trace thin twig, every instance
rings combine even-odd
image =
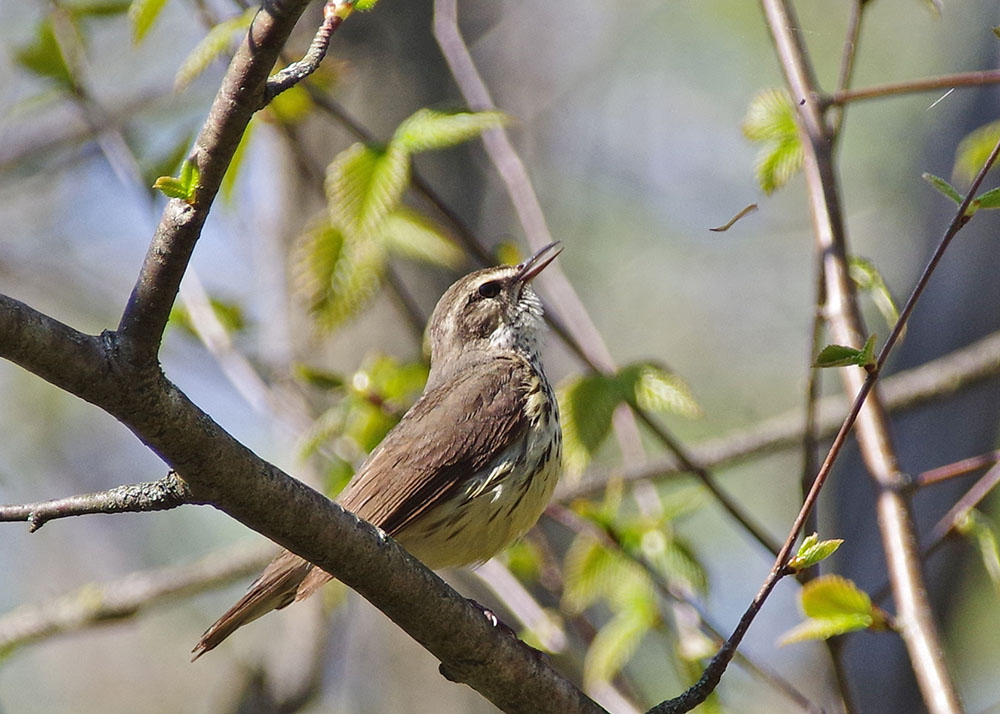
[[[120,353],[127,363],[151,369],[155,364],[160,341],[180,284],[221,181],[250,119],[261,106],[268,76],[288,35],[307,4],[306,0],[290,0],[280,4],[266,3],[255,16],[247,33],[232,61],[189,159],[198,167],[198,184],[191,204],[178,198],[168,201],[147,252],[142,268],[120,320],[118,331]]]
[[[618,534],[608,527],[583,518],[570,509],[553,503],[546,510],[546,515],[576,534],[585,533],[607,548],[638,564],[648,573],[660,595],[670,601],[689,608],[697,615],[698,627],[718,646],[726,641],[720,629],[714,626],[702,607],[685,591],[667,580],[644,558],[638,557],[629,549],[624,546]],[[792,684],[774,671],[756,663],[748,657],[737,652],[734,661],[760,680],[782,693],[807,712],[815,713],[823,711]]]
[[[822,106],[837,105],[877,98],[943,89],[981,86],[1000,83],[1000,70],[983,70],[881,85],[860,89],[839,91],[829,96],[819,98]]]
[[[876,510],[895,600],[899,610],[900,632],[908,651],[924,702],[933,714],[954,714],[963,710],[941,653],[941,644],[926,593],[909,500],[905,490],[908,481],[900,469],[879,395],[873,394],[858,419],[857,434],[862,456],[877,489]],[[817,95],[813,69],[798,32],[799,24],[790,0],[760,0],[792,96],[807,100],[799,106],[800,134],[804,151],[804,169],[816,237],[825,258],[832,338],[841,344],[862,344],[866,336],[848,270],[846,234],[831,141],[819,105],[811,99]],[[954,234],[948,231],[917,284],[874,367],[865,377],[863,369],[851,368],[839,370],[847,390],[865,396],[872,391],[877,374],[899,336],[915,303]],[[962,206],[953,225],[957,228],[968,220]]]
[[[217,552],[190,564],[134,572],[118,580],[101,584],[88,584],[76,591],[49,601],[23,605],[0,616],[0,653],[6,654],[20,646],[56,635],[76,631],[129,617],[167,599],[196,594],[247,577],[261,568],[274,553],[273,545],[261,546],[257,544],[252,547],[243,546],[227,551]]]
[[[0,522],[26,521],[29,525],[29,531],[34,532],[48,521],[68,517],[101,513],[107,514],[169,510],[186,504],[195,503],[186,484],[172,471],[158,481],[123,485],[105,491],[25,504],[9,505],[0,505]]]
[[[1000,331],[965,347],[901,373],[879,379],[886,409],[895,414],[950,395],[1000,374]],[[804,432],[802,410],[793,409],[753,426],[695,444],[687,447],[693,461],[707,468],[715,468],[801,446]],[[609,478],[619,478],[625,481],[654,480],[684,475],[687,471],[674,460],[654,462],[647,467],[632,471],[591,471],[578,484],[562,483],[557,492],[557,498],[564,500],[594,495],[604,489]],[[823,397],[817,404],[818,417],[817,432],[820,438],[831,438],[843,422],[849,406],[842,394]]]
[[[991,468],[979,479],[966,492],[939,521],[931,531],[930,537],[933,544],[941,541],[952,532],[969,511],[978,505],[1000,482],[1000,465],[996,465]]]
[[[290,88],[312,74],[318,67],[328,50],[333,34],[343,21],[350,15],[354,8],[354,0],[327,0],[323,9],[323,21],[317,31],[307,51],[302,59],[286,67],[268,79],[264,96],[264,104],[269,103],[274,97]]]
[[[917,475],[914,479],[914,486],[919,488],[935,484],[953,478],[967,474],[978,469],[990,466],[1000,461],[1000,450],[995,450],[990,452],[960,460],[956,462],[925,471]]]

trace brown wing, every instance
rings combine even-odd
[[[467,479],[486,466],[496,454],[523,435],[529,424],[523,405],[524,393],[532,373],[530,365],[522,358],[514,356],[498,356],[484,359],[471,359],[447,380],[426,392],[373,452],[337,500],[343,507],[395,536],[421,514],[464,485]]]

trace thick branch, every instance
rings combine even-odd
[[[599,712],[603,710],[552,669],[544,659],[513,636],[492,627],[481,612],[374,527],[362,521],[318,493],[265,462],[233,438],[191,402],[155,368],[138,369],[120,357],[114,334],[99,338],[85,336],[9,298],[0,298],[0,354],[112,414],[164,459],[187,484],[194,499],[212,504],[264,535],[328,571],[369,600],[442,661],[450,676],[472,686],[506,712]]]
[[[168,510],[192,501],[186,485],[171,471],[163,478],[157,481],[123,485],[106,491],[26,504],[10,505],[0,505],[0,522],[27,521],[31,532],[36,531],[49,520],[67,517],[100,513],[110,514],[114,513]]]
[[[168,202],[149,248],[140,273],[120,322],[121,347],[127,360],[135,365],[148,365],[154,362],[165,325],[195,245],[226,170],[252,115],[264,105],[268,75],[296,21],[308,4],[308,0],[265,3],[255,17],[247,34],[232,61],[190,157],[199,170],[199,183],[192,204],[175,198]]]

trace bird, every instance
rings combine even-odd
[[[383,530],[428,567],[434,570],[478,564],[495,556],[534,525],[549,502],[561,471],[562,437],[557,401],[540,359],[543,306],[530,283],[563,250],[558,242],[547,245],[519,265],[501,265],[478,270],[458,279],[440,298],[429,319],[430,369],[423,394],[367,458],[336,500],[342,507]],[[285,549],[253,581],[244,596],[207,629],[192,651],[192,661],[212,649],[240,627],[268,613],[312,595],[334,576]]]

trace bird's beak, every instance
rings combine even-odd
[[[526,284],[534,278],[558,256],[562,250],[561,242],[557,241],[545,246],[539,250],[527,260],[517,266],[518,270],[513,279],[514,282],[522,283]]]

